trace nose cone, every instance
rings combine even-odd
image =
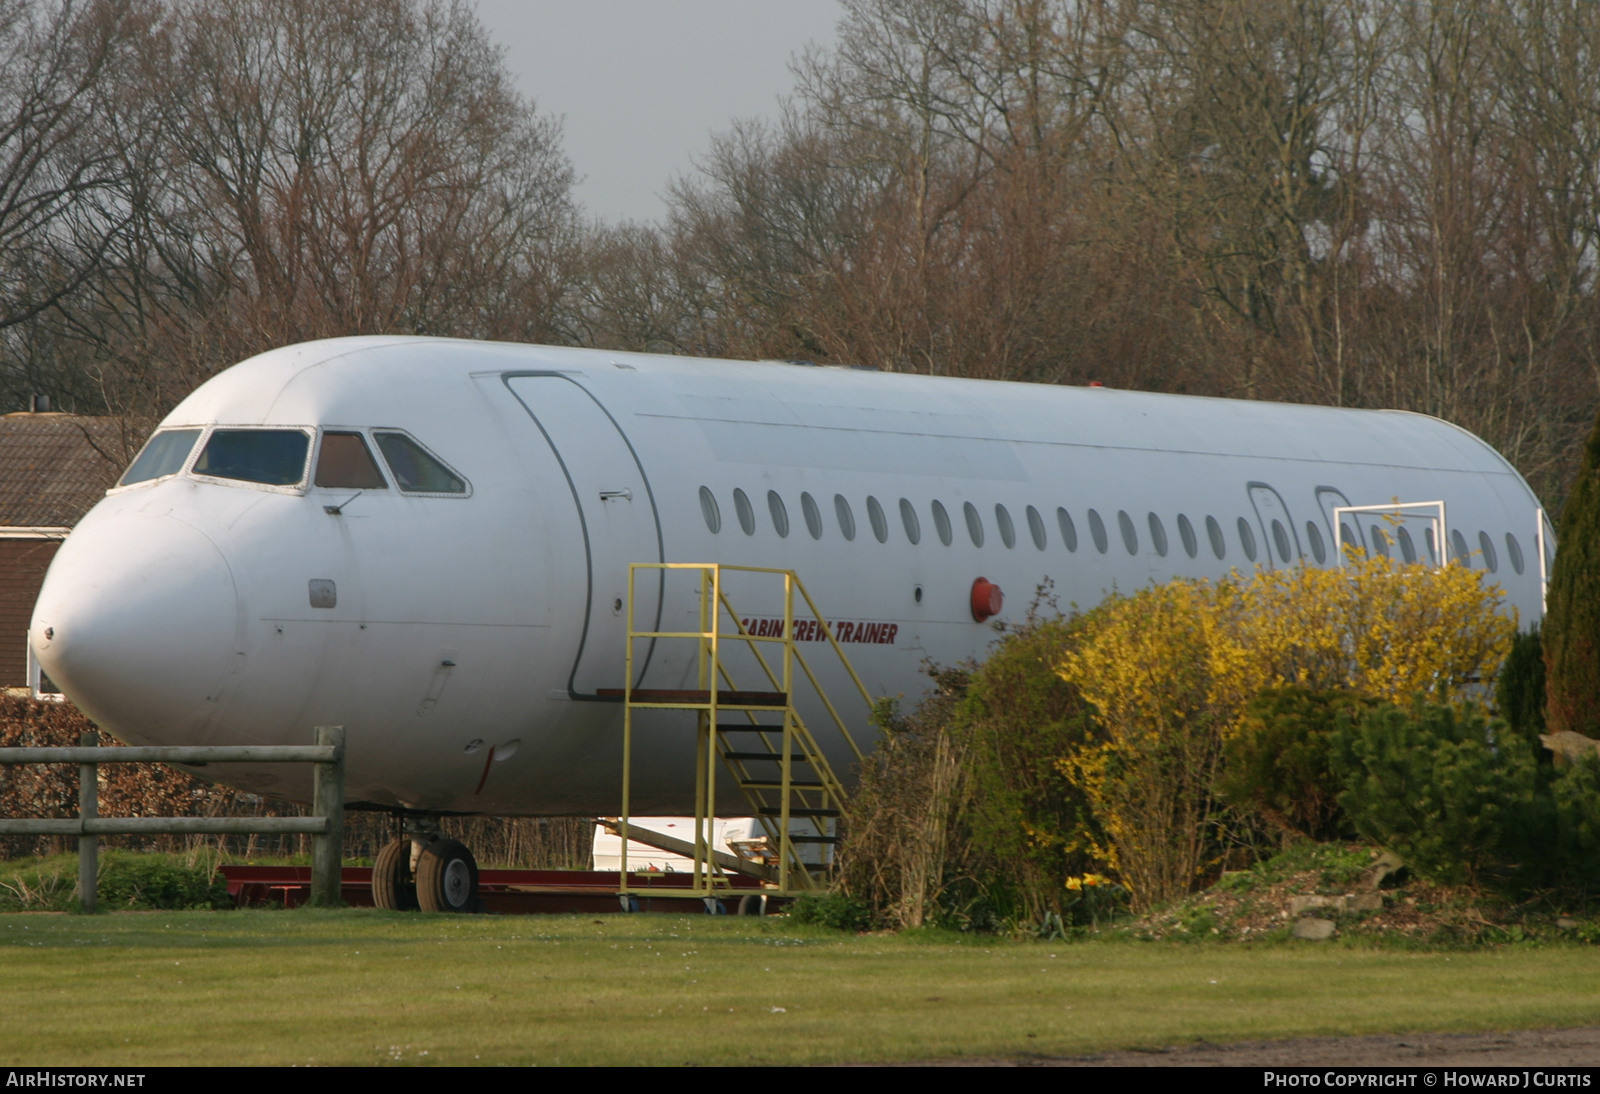
[[[216,545],[196,528],[172,517],[139,513],[91,514],[65,541],[52,563],[37,601],[29,637],[43,671],[93,720],[127,740],[175,743],[190,738],[214,710],[218,692],[235,651],[240,617],[238,597],[228,565]]]

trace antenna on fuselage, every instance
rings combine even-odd
[[[324,505],[323,508],[325,513],[336,516],[342,515],[342,509],[361,495],[365,491],[357,491],[357,493],[348,498],[336,505]]]

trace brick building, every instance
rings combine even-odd
[[[116,480],[142,437],[129,437],[120,420],[45,412],[0,415],[0,688],[28,688],[38,685],[28,652],[26,635],[33,608],[47,568],[65,535]]]

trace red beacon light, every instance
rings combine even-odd
[[[971,609],[974,621],[983,622],[1000,613],[1003,607],[1003,593],[1000,587],[983,577],[978,577],[973,584],[971,592]]]

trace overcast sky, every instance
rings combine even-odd
[[[691,171],[691,156],[707,148],[711,134],[725,130],[734,119],[778,116],[778,99],[793,87],[788,63],[811,42],[830,48],[841,9],[835,0],[585,0],[477,0],[478,16],[496,43],[506,48],[506,61],[524,95],[534,100],[540,113],[564,116],[564,147],[581,180],[574,195],[590,214],[609,221],[659,219],[666,209],[659,197],[673,178]]]

